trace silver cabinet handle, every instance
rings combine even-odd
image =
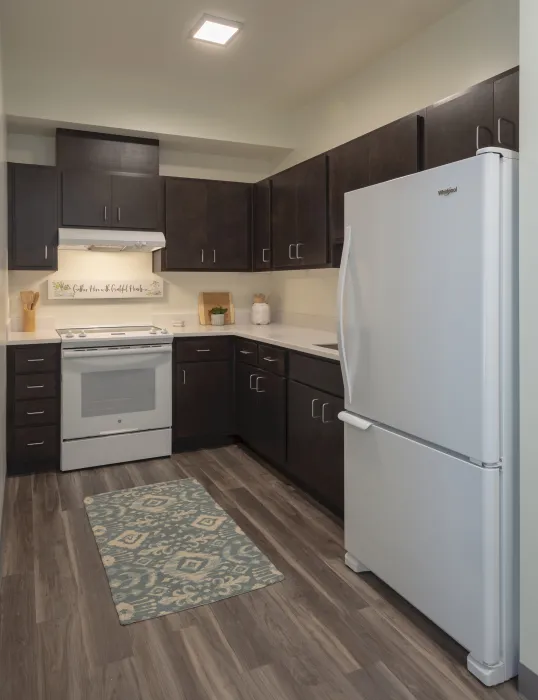
[[[253,351],[241,350],[240,349],[240,354],[248,355],[253,354]]]
[[[196,351],[200,353],[201,352],[210,352],[210,349],[197,349]]]
[[[40,362],[44,361],[44,358],[35,358],[33,359],[29,359],[26,361],[31,362]]]
[[[264,357],[263,360],[269,362],[278,362],[278,359],[276,359],[268,357]]]
[[[204,263],[204,249],[202,249],[201,252],[201,262]]]
[[[105,205],[104,208],[103,213],[104,221],[107,221],[107,205]]]
[[[117,207],[117,221],[120,222],[121,220],[121,207]]]
[[[45,260],[49,259],[48,258],[48,247],[49,246],[45,245]]]
[[[297,259],[292,257],[291,251],[294,246],[294,244],[290,244],[289,247],[289,258],[290,260]]]
[[[27,385],[26,389],[40,389],[44,388],[44,385]]]
[[[481,125],[476,126],[476,150],[478,150],[481,148],[480,143],[480,130],[482,129],[486,130],[491,136],[491,132],[488,128]]]
[[[302,260],[303,258],[303,256],[300,256],[299,253],[299,247],[304,245],[301,243],[297,243],[295,247],[296,247],[296,259],[298,259]]]
[[[311,415],[313,419],[318,419],[322,416],[318,415],[315,415],[315,406],[318,401],[319,403],[319,399],[313,399],[312,402]]]
[[[256,379],[256,384],[255,388],[257,393],[265,393],[265,390],[260,390],[259,387],[259,381],[264,378],[262,376],[258,376]]]
[[[510,125],[514,131],[514,137],[516,128],[514,122],[503,117],[499,117],[497,123],[497,135],[498,145],[509,146],[508,144],[503,143],[501,135],[501,126],[503,121]],[[513,145],[515,147],[515,141]]]
[[[216,261],[216,251],[217,250],[213,249],[213,262],[215,265]]]
[[[331,406],[330,405],[329,403],[324,403],[322,406],[322,411],[321,418],[323,423],[329,423],[333,421],[331,420],[326,420],[325,417],[325,410],[327,406]]]
[[[265,263],[270,262],[269,257],[266,259],[265,255],[266,251],[268,253],[270,252],[270,248],[263,248],[262,251],[262,262]]]
[[[45,444],[45,442],[43,441],[39,442],[35,442],[27,443],[27,446],[41,446]]]
[[[251,374],[250,377],[249,381],[249,385],[251,390],[253,390],[256,388],[252,385],[253,381],[253,378],[256,378],[257,380],[257,375],[255,374]]]
[[[26,415],[30,416],[35,415],[42,415],[46,412],[43,410],[41,411],[26,412]]]
[[[183,368],[182,370],[183,376],[183,384],[186,385],[186,372]]]

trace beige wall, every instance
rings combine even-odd
[[[536,429],[538,421],[538,315],[537,311],[538,289],[538,210],[536,206],[536,175],[538,171],[538,134],[536,127],[538,120],[538,45],[536,41],[536,29],[538,25],[538,3],[534,0],[521,0],[521,57],[520,206],[520,410],[521,460],[520,465],[521,493],[521,654],[521,663],[538,675],[538,443],[536,439]]]

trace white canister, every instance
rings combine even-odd
[[[266,300],[265,295],[261,294],[254,295],[254,302],[252,306],[251,319],[252,324],[257,325],[265,325],[270,324],[271,320],[270,315],[270,308]]]

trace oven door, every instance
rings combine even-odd
[[[64,349],[62,353],[62,440],[110,435],[129,432],[168,428],[172,425],[172,344],[150,346],[120,346],[116,347]]]

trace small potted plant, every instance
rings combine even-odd
[[[227,313],[228,309],[221,306],[217,306],[210,309],[211,321],[213,326],[221,326],[225,325],[225,314]]]

